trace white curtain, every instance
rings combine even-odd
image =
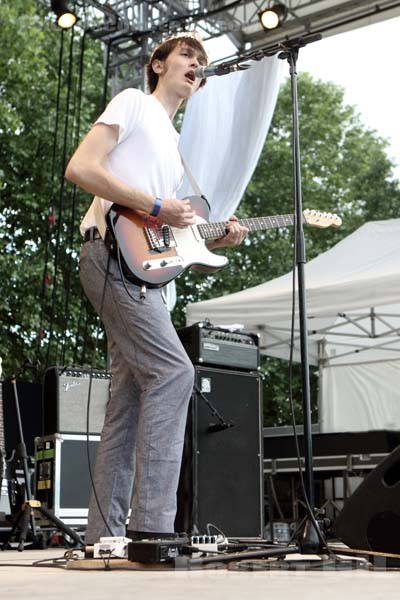
[[[180,139],[180,150],[203,193],[211,205],[210,220],[215,221],[224,220],[234,213],[250,180],[259,159],[272,118],[282,78],[284,61],[271,57],[258,62],[251,62],[252,67],[248,70],[227,75],[210,77],[205,85],[187,104]],[[175,284],[170,284],[165,288],[168,307],[171,311],[176,301]],[[185,175],[183,183],[178,193],[179,198],[194,194]]]
[[[181,151],[203,193],[207,198],[211,206],[211,220],[223,220],[235,212],[256,166],[270,125],[280,86],[284,61],[273,57],[250,63],[252,67],[246,71],[238,72],[223,76],[210,77],[206,85],[189,101],[185,114],[180,140]],[[185,177],[178,195],[183,197],[194,193]]]

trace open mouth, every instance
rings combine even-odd
[[[190,71],[185,74],[185,78],[191,82],[192,84],[195,80],[195,76],[194,71]]]

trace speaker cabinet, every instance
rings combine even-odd
[[[178,496],[178,510],[175,530],[204,534],[208,523],[214,524],[229,537],[260,538],[263,533],[263,517],[262,424],[261,379],[258,373],[247,373],[195,366],[196,384],[204,396],[231,427],[219,431],[220,422],[200,394],[194,392],[189,409],[184,452]]]
[[[365,479],[346,502],[335,523],[335,532],[339,539],[352,548],[366,550],[400,554],[400,445],[376,467]]]
[[[39,501],[58,518],[64,521],[64,523],[71,526],[87,524],[88,505],[91,487],[87,455],[88,451],[93,470],[100,436],[90,435],[88,442],[86,435],[58,434],[35,439],[35,498]]]
[[[44,435],[51,435],[55,433],[87,433],[87,408],[90,380],[90,371],[86,370],[52,367],[46,371],[44,381]],[[92,374],[92,380],[90,400],[89,434],[100,434],[104,423],[106,407],[108,402],[111,377],[110,373],[95,370]]]

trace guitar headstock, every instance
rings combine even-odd
[[[338,215],[330,213],[307,209],[303,211],[303,216],[307,224],[320,228],[326,228],[331,226],[336,227],[340,227],[342,223],[342,219]]]

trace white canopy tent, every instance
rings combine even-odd
[[[400,429],[400,219],[367,223],[329,250],[308,263],[305,268],[307,293],[309,348],[310,363],[320,367],[320,427],[323,432]],[[246,330],[259,333],[262,352],[270,356],[288,358],[290,333],[292,282],[292,272],[274,280],[237,293],[187,306],[187,324],[207,319],[218,326],[241,322]],[[296,317],[295,346],[295,359],[300,359],[298,321]]]

